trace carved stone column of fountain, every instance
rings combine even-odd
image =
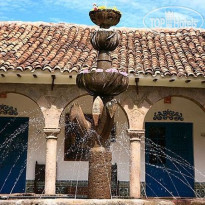
[[[109,150],[110,144],[110,133],[114,123],[114,115],[117,108],[117,101],[113,97],[126,90],[128,86],[128,77],[116,69],[112,69],[112,64],[110,58],[110,51],[115,50],[119,43],[119,37],[118,33],[112,30],[106,30],[111,26],[116,25],[119,21],[121,16],[120,12],[109,9],[104,10],[90,11],[90,18],[95,24],[99,25],[101,29],[94,32],[91,36],[91,43],[95,49],[99,51],[97,62],[97,67],[96,72],[81,72],[77,77],[77,85],[81,88],[85,89],[88,93],[94,97],[92,114],[94,123],[92,128],[83,116],[82,111],[79,107],[76,106],[71,109],[71,120],[77,119],[77,121],[82,130],[88,133],[92,133],[91,137],[93,141],[90,151],[89,164],[89,171],[88,186],[89,198],[103,199],[107,199],[111,198],[111,165],[112,155]],[[88,130],[92,129],[92,131]]]
[[[95,146],[90,150],[89,167],[89,182],[88,186],[89,190],[89,198],[108,199],[111,197],[111,169],[112,153],[107,150],[102,146]]]

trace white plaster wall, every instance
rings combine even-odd
[[[184,120],[183,122],[189,122],[193,123],[193,132],[194,154],[195,176],[195,181],[198,182],[205,182],[205,165],[204,161],[205,151],[205,137],[200,136],[202,135],[200,134],[205,133],[205,113],[200,107],[190,100],[180,97],[172,97],[172,101],[171,104],[164,104],[164,100],[161,100],[152,106],[152,107],[148,112],[145,118],[145,122],[175,122],[177,121],[164,120],[166,121],[160,120],[161,121],[153,120],[154,112],[162,111],[168,109],[175,111],[180,112],[183,114]],[[144,152],[145,146],[144,141],[143,139],[142,148],[142,159],[141,163],[142,169],[141,181],[145,181],[145,156]]]
[[[9,93],[8,95],[7,93],[7,98],[0,98],[0,104],[5,104],[9,106],[14,106],[12,107],[17,108],[18,114],[18,116],[13,116],[13,117],[25,117],[29,117],[29,131],[28,142],[27,163],[26,178],[27,180],[31,179],[34,179],[35,166],[35,162],[38,161],[38,163],[45,163],[45,137],[43,131],[44,123],[44,119],[39,107],[36,103],[35,103],[30,99],[29,98],[22,95],[13,93]],[[2,115],[1,113],[0,117],[12,117],[7,115]]]
[[[46,143],[45,136],[43,132],[44,122],[43,116],[38,106],[30,99],[22,95],[11,93],[5,98],[0,98],[0,104],[5,104],[18,108],[19,117],[29,117],[29,133],[28,142],[27,165],[27,169],[26,180],[34,180],[35,162],[45,164],[45,159]],[[205,112],[197,105],[188,99],[177,97],[172,97],[172,104],[164,104],[163,99],[152,106],[152,107],[146,115],[145,122],[157,122],[152,119],[155,112],[168,109],[184,113],[183,114],[184,122],[193,122],[194,134],[193,132],[194,152],[194,162],[196,170],[195,173],[195,181],[200,182],[205,182],[205,167],[204,162],[205,148],[205,138],[200,135],[205,132]],[[117,126],[117,138],[115,143],[112,143],[111,148],[113,155],[113,164],[117,162],[118,168],[118,180],[123,181],[129,181],[129,140],[126,131],[128,127],[126,117],[122,110],[118,108],[115,119]],[[70,161],[64,161],[64,138],[65,132],[64,121],[65,113],[69,112],[71,105],[68,105],[61,118],[61,132],[58,137],[57,167],[57,180],[88,180],[88,162]],[[84,96],[75,101],[79,103],[83,109],[84,113],[91,113],[92,97],[88,96]],[[142,166],[141,175],[141,181],[145,181],[145,170],[144,137],[142,141],[141,168]],[[170,122],[168,120],[164,122]]]
[[[44,124],[44,120],[41,112],[39,108],[33,101],[26,97],[18,94],[11,93],[7,95],[7,98],[0,98],[0,104],[5,104],[17,108],[19,114],[18,117],[29,117],[29,129],[28,144],[27,161],[27,165],[26,180],[33,180],[35,175],[35,164],[37,160],[41,164],[45,164],[46,143],[45,136],[43,132]],[[61,132],[58,136],[57,159],[57,180],[88,180],[88,162],[84,161],[64,161],[64,145],[65,127],[64,125],[65,113],[69,112],[71,104],[70,103],[64,111],[61,117]],[[118,168],[118,179],[122,181],[129,181],[129,143],[126,131],[128,127],[127,122],[125,115],[119,107],[116,113],[117,131],[117,137],[116,142],[112,143],[111,148],[113,155],[113,164],[117,162]],[[84,96],[73,102],[80,104],[83,109],[84,113],[91,113],[92,97],[88,96]]]

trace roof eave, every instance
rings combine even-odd
[[[75,72],[70,72],[72,73],[66,72],[62,73],[59,71],[52,72],[46,71],[39,71],[41,70],[33,72],[27,71],[22,72],[20,71],[14,71],[0,72],[0,83],[11,83],[38,84],[51,84],[53,78],[51,77],[55,75],[55,81],[54,83],[58,85],[76,85],[76,79],[77,73]],[[139,75],[133,74],[129,74],[129,85],[136,85],[136,81],[139,87],[140,86],[153,86],[170,87],[174,87],[197,88],[205,88],[205,77],[201,76],[195,77],[191,76],[187,77],[167,76],[163,77],[159,75],[158,75],[154,77],[151,75],[145,75],[141,74]],[[140,80],[135,81],[136,78]]]

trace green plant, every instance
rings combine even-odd
[[[120,12],[121,13],[117,8],[116,6],[115,6],[111,8],[112,7],[107,7],[103,5],[99,6],[98,7],[95,3],[94,6],[95,7],[91,10],[104,10],[109,9]]]

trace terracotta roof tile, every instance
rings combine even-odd
[[[65,24],[28,23],[17,22],[11,23],[5,22],[0,24],[0,71],[17,70],[29,70],[33,72],[38,69],[53,71],[58,70],[61,72],[78,72],[84,69],[96,70],[97,51],[94,50],[90,42],[90,34],[98,28],[94,27],[89,27],[77,25]],[[167,76],[165,75],[183,77],[192,76],[196,77],[201,76],[205,77],[205,35],[203,30],[191,29],[181,29],[177,30],[169,29],[160,30],[152,32],[147,30],[127,29],[118,29],[120,37],[120,45],[111,54],[112,66],[116,69],[130,73],[149,75],[156,76],[156,75]]]

